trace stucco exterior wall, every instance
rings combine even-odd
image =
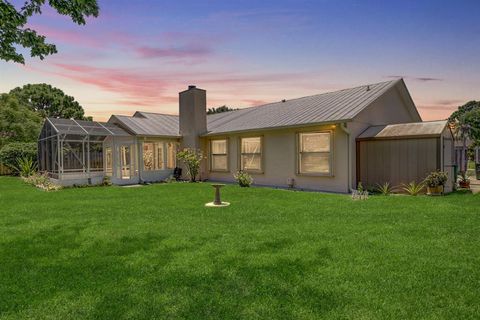
[[[219,172],[211,171],[209,167],[210,158],[207,157],[205,175],[209,180],[219,181],[234,182],[233,174],[240,169],[240,138],[251,136],[263,136],[263,173],[251,173],[254,180],[254,184],[259,185],[283,187],[288,187],[287,180],[291,178],[295,179],[295,187],[300,189],[337,192],[348,192],[347,139],[345,132],[341,129],[339,125],[325,125],[300,128],[252,132],[240,134],[232,134],[215,137],[206,137],[202,139],[207,156],[209,153],[208,147],[210,139],[223,138],[228,138],[228,161],[229,167],[227,172]],[[297,150],[298,136],[298,132],[314,132],[317,131],[333,131],[333,169],[332,176],[311,176],[299,174],[297,168],[297,160],[298,154]]]

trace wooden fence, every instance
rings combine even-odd
[[[12,174],[12,170],[8,167],[0,163],[0,175],[8,175]]]

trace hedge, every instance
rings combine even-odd
[[[0,163],[1,163],[8,167],[13,168],[17,165],[17,160],[25,157],[33,159],[35,161],[37,161],[37,142],[31,142],[27,143],[23,142],[14,142],[5,145],[0,151]]]

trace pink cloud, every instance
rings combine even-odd
[[[144,46],[136,48],[136,52],[143,58],[162,58],[166,57],[181,58],[188,58],[203,57],[208,55],[213,51],[209,47],[202,45],[186,45],[184,46],[175,47],[167,48],[159,48]]]
[[[78,32],[69,30],[53,28],[43,25],[29,25],[29,27],[37,31],[38,33],[47,37],[47,41],[58,42],[91,48],[99,49],[103,44],[101,39],[91,36],[84,32]]]
[[[88,66],[84,65],[74,65],[62,63],[53,63],[58,69],[51,71],[42,70],[40,71],[71,79],[84,84],[95,86],[105,91],[119,94],[125,97],[127,102],[134,101],[130,104],[143,105],[152,105],[157,104],[161,101],[171,101],[165,97],[165,91],[169,85],[168,81],[164,80],[158,75],[138,72],[130,70],[121,70]]]

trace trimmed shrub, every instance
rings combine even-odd
[[[240,187],[250,187],[250,186],[253,182],[253,178],[246,172],[241,170],[234,174],[234,177],[236,181],[237,181]]]
[[[0,162],[6,166],[16,171],[16,168],[18,164],[18,160],[27,158],[32,160],[33,162],[37,162],[37,143],[35,142],[28,143],[22,142],[15,142],[5,145],[0,151]]]

